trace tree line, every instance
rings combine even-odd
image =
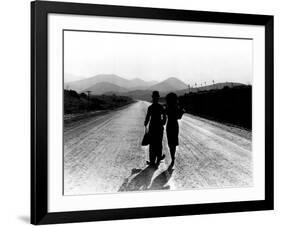
[[[197,115],[214,120],[229,123],[249,129],[252,129],[252,86],[248,85],[249,86],[225,87],[223,89],[217,90],[202,91],[195,93],[187,93],[179,97],[179,104],[185,108],[186,112]]]
[[[97,96],[93,95],[88,95],[84,93],[80,93],[80,94],[73,90],[64,90],[64,114],[68,114],[85,112],[99,110],[109,110],[126,105],[133,102],[132,98],[126,96],[106,95],[101,95]]]

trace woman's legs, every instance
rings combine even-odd
[[[168,143],[169,148],[170,150],[171,162],[171,166],[175,165],[174,164],[175,159],[176,147],[178,145],[178,141],[179,127],[177,121],[175,122],[171,122],[171,120],[169,124],[169,118],[168,121],[166,128]]]
[[[175,158],[176,146],[174,145],[169,145],[170,152],[171,158],[172,162],[171,160],[171,165],[174,165]]]

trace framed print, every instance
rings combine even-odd
[[[31,224],[43,224],[171,216],[246,211],[273,210],[273,16],[214,12],[101,5],[36,1],[31,3]]]

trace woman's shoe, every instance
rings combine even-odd
[[[169,166],[169,169],[172,169],[174,166],[174,160],[172,160]]]
[[[158,159],[156,164],[157,166],[161,164],[159,163],[165,158],[165,154],[163,154],[159,159],[159,161]]]

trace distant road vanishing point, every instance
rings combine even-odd
[[[158,169],[154,169],[146,167],[146,160],[148,160],[148,147],[142,147],[140,144],[143,137],[144,129],[143,124],[149,102],[139,101],[118,110],[74,123],[64,129],[64,195],[75,195],[101,193],[114,193],[120,191],[158,190],[165,189],[175,190],[180,189],[198,189],[252,186],[252,170],[251,133],[243,130],[187,114],[179,122],[180,126],[179,145],[177,149],[174,170],[168,169],[170,159],[165,132],[163,142],[163,153],[167,155],[160,165]]]

